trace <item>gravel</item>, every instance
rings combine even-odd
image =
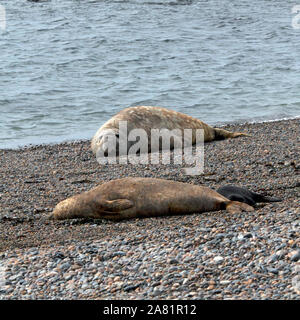
[[[257,124],[241,124],[226,126],[227,129],[248,132],[252,137],[224,140],[205,144],[205,173],[199,176],[186,176],[179,165],[99,165],[90,150],[88,141],[69,142],[53,145],[30,146],[17,150],[0,150],[0,299],[276,299],[300,299],[300,260],[299,157],[299,119]],[[51,221],[46,218],[57,203],[65,198],[90,189],[103,182],[126,176],[158,177],[208,186],[215,189],[229,183],[244,186],[254,191],[282,198],[283,202],[259,204],[254,212],[231,215],[224,211],[178,216],[136,219],[121,222],[87,219],[78,219],[66,221]]]

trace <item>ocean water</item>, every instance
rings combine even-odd
[[[261,121],[296,117],[300,115],[300,29],[292,28],[292,21],[297,18],[292,9],[296,2],[284,0],[230,0],[119,0],[52,0],[36,2],[24,0],[1,0],[0,15],[5,10],[6,29],[0,22],[0,148],[14,148],[30,144],[52,143],[70,140],[91,138],[100,126],[122,108],[138,105],[152,105],[166,107],[194,116],[212,125],[217,125],[234,122]]]

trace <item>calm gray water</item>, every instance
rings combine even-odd
[[[122,1],[104,0],[50,0],[37,3],[24,0],[0,0],[0,4],[6,9],[6,29],[0,32],[0,148],[13,148],[27,144],[50,143],[74,139],[91,138],[101,124],[122,108],[137,105],[154,105],[168,107],[201,119],[210,124],[278,119],[300,115],[300,30],[292,29],[291,22],[295,15],[290,11],[297,2],[284,0],[222,0],[126,0]]]

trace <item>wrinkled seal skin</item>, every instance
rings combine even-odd
[[[230,132],[226,130],[214,128],[206,124],[200,120],[179,112],[173,111],[165,108],[148,106],[138,106],[136,107],[130,107],[122,110],[105,123],[96,133],[91,142],[91,148],[95,155],[101,147],[105,153],[107,146],[104,138],[107,134],[107,130],[114,132],[118,144],[119,130],[119,121],[127,121],[128,132],[127,133],[134,129],[144,129],[149,137],[151,136],[151,129],[169,129],[167,130],[179,129],[183,132],[184,129],[192,129],[192,144],[196,144],[196,129],[204,129],[204,142],[233,138],[241,136],[248,136],[246,133]],[[148,151],[151,152],[151,145],[149,140]],[[127,153],[130,147],[130,144],[128,144]]]
[[[162,179],[146,178],[124,178],[122,179],[112,180],[86,192],[64,200],[57,204],[50,218],[55,219],[88,218],[96,218],[118,220],[142,217],[148,217],[198,213],[225,209],[231,213],[237,213],[243,211],[254,211],[253,207],[246,204],[230,200],[219,194],[215,191],[208,188],[191,184]]]
[[[243,187],[236,186],[232,185],[227,185],[221,187],[216,191],[230,200],[242,202],[246,203],[252,206],[259,202],[278,202],[282,201],[282,199],[271,197],[265,196],[251,191]]]

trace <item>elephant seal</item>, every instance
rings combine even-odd
[[[90,218],[97,218],[114,220],[118,220],[134,218],[198,213],[225,209],[231,213],[237,213],[243,211],[253,211],[254,208],[244,203],[229,200],[215,191],[206,187],[168,180],[151,178],[136,178],[128,177],[107,182],[81,194],[69,198],[58,203],[49,218],[53,219]]]
[[[221,186],[217,191],[218,193],[233,201],[237,201],[249,204],[250,206],[254,206],[257,202],[279,202],[283,200],[281,199],[273,197],[271,197],[265,196],[251,191],[243,187],[236,186],[232,185]]]
[[[196,142],[196,129],[204,129],[204,142],[244,136],[248,136],[246,133],[230,132],[223,129],[213,128],[200,120],[185,114],[164,108],[149,106],[138,106],[123,109],[101,126],[92,139],[91,144],[91,148],[94,154],[98,153],[99,149],[103,152],[104,156],[108,156],[108,138],[114,136],[115,142],[115,147],[114,151],[116,155],[123,155],[127,154],[133,142],[127,141],[127,151],[121,152],[119,154],[119,142],[121,134],[127,136],[129,132],[135,129],[142,129],[146,131],[147,137],[151,137],[151,129],[167,129],[169,130],[180,129],[180,139],[182,139],[184,133],[184,129],[191,129],[192,131],[190,145],[194,145]],[[127,127],[124,131],[120,130],[119,121],[126,121]],[[151,153],[151,140],[148,139],[146,149]],[[172,141],[169,148],[173,149]],[[111,144],[109,147],[112,148]]]

